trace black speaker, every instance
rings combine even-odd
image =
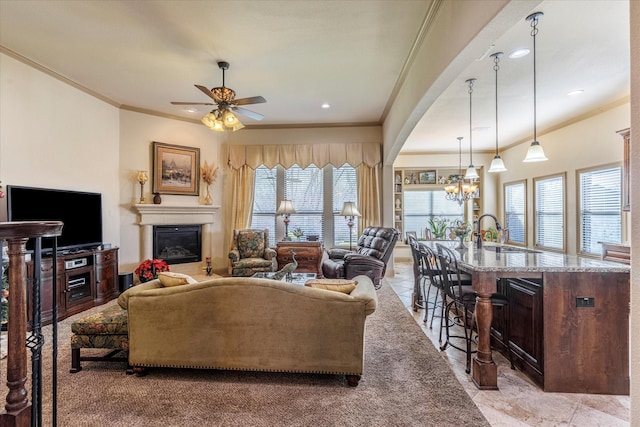
[[[119,289],[120,293],[121,293],[133,286],[133,273],[120,273],[119,276]]]

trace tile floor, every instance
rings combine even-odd
[[[494,352],[494,359],[498,367],[498,382],[500,391],[481,391],[474,386],[469,375],[465,373],[465,353],[450,347],[441,353],[442,357],[448,361],[459,381],[490,423],[494,426],[574,426],[578,427],[597,426],[630,426],[630,400],[628,396],[597,395],[565,393],[545,393],[519,371],[510,369],[508,360],[500,354]],[[386,277],[387,282],[398,295],[422,329],[428,339],[438,348],[439,320],[435,318],[432,330],[423,323],[423,310],[413,311],[411,307],[411,297],[413,290],[413,276],[412,265],[406,262],[402,263],[396,262],[394,268],[395,277]]]

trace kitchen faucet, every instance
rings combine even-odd
[[[491,214],[483,214],[476,220],[477,224],[476,230],[477,240],[477,247],[478,249],[482,248],[481,224],[481,220],[485,217],[488,216],[492,218],[494,220],[497,232],[501,232],[502,228],[498,221],[497,217]]]

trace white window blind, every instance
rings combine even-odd
[[[544,247],[553,249],[564,250],[564,208],[565,204],[564,183],[564,176],[555,176],[552,177],[534,180],[535,192],[535,230],[536,246]]]
[[[255,189],[253,210],[251,228],[256,229],[269,229],[269,242],[270,246],[275,246],[276,236],[276,225],[277,181],[277,168],[268,169],[266,166],[259,166],[255,172]]]
[[[404,192],[404,217],[405,231],[410,232],[416,232],[418,238],[425,238],[425,230],[428,226],[428,220],[433,217],[444,218],[450,223],[457,219],[464,220],[464,205],[445,199],[445,192],[442,188],[437,190],[408,190]]]
[[[526,244],[525,234],[526,230],[526,185],[523,181],[504,185],[505,221],[505,228],[509,230],[509,242],[522,244]]]
[[[285,171],[285,199],[291,200],[297,213],[291,216],[291,221],[289,225],[289,232],[291,236],[294,229],[299,228],[307,235],[312,234],[318,235],[320,240],[323,240],[323,170],[314,166],[310,166],[304,169],[295,165]]]
[[[604,169],[587,171],[579,173],[580,217],[579,223],[580,229],[580,253],[601,254],[601,245],[597,242],[621,243],[622,234],[621,201],[621,167],[613,167]]]
[[[346,164],[341,167],[332,169],[333,175],[333,189],[332,193],[334,237],[334,245],[348,245],[350,240],[349,231],[346,218],[340,215],[345,201],[355,202],[357,207],[359,208],[357,201],[356,169]],[[354,242],[358,239],[357,232],[357,223],[358,219],[354,217],[354,221],[352,241]]]

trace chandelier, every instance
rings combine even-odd
[[[463,137],[458,137],[459,147],[459,169],[457,174],[450,177],[450,182],[444,187],[445,193],[445,197],[447,200],[456,201],[461,206],[466,200],[474,199],[478,186],[471,180],[465,182],[465,175],[462,174],[461,158],[462,158],[461,144]]]

